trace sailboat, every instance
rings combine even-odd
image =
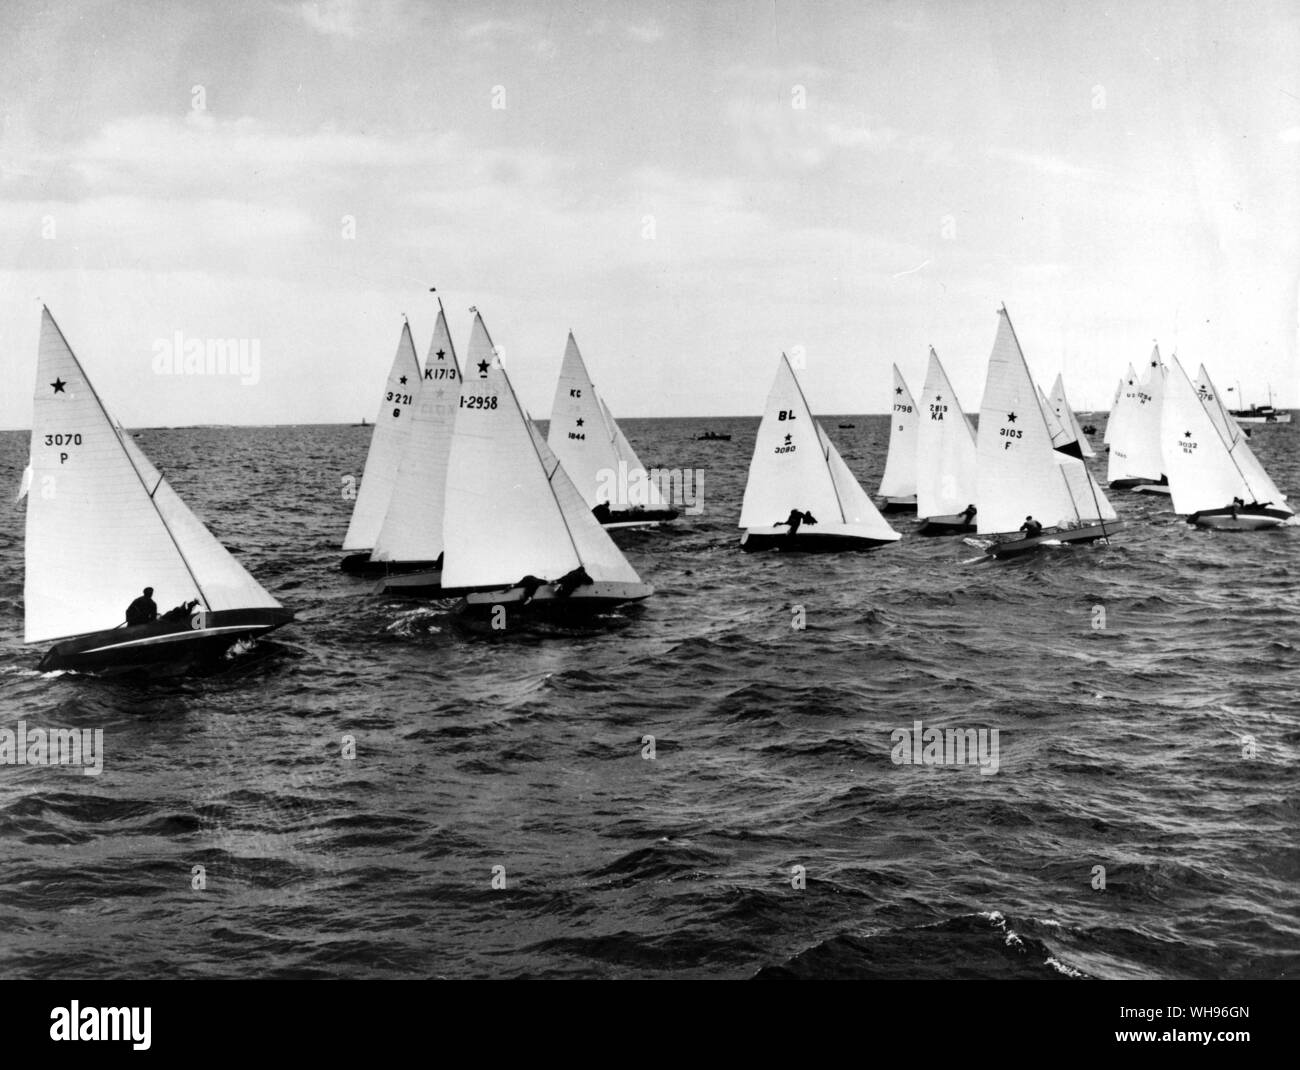
[[[259,584],[193,514],[131,438],[110,416],[48,309],[42,311],[32,433],[26,524],[24,604],[26,643],[54,642],[38,664],[40,669],[103,673],[177,671],[219,662],[234,644],[255,638],[291,621],[294,617]],[[129,601],[147,584],[161,605],[176,607],[147,623],[118,624]]]
[[[1056,417],[1078,442],[1082,458],[1095,457],[1095,452],[1067,399],[1062,375],[1058,374],[1054,382],[1049,402]]]
[[[476,311],[450,444],[443,525],[445,550],[441,581],[444,595],[465,595],[463,610],[472,615],[527,614],[569,615],[596,612],[652,594],[594,516],[563,467],[521,407],[481,317]]]
[[[1130,362],[1125,376],[1119,380],[1108,416],[1107,423],[1103,435],[1103,442],[1109,449],[1115,429],[1121,424],[1123,419],[1122,412],[1128,406],[1120,404],[1127,392],[1135,388],[1137,379],[1136,372]]]
[[[887,524],[812,414],[786,355],[782,354],[756,439],[738,525],[746,530],[740,542],[743,550],[830,551],[877,549],[902,537]]]
[[[341,561],[340,566],[346,572],[368,574],[386,571],[383,565],[371,560],[371,552],[388,511],[398,467],[409,435],[411,423],[410,413],[421,384],[421,371],[408,321],[404,322],[397,349],[389,371],[375,424],[359,490],[342,547],[346,551],[353,551]]]
[[[1046,545],[1095,541],[1117,531],[1115,512],[1079,457],[1054,448],[1047,407],[1031,376],[1005,306],[998,311],[999,323],[989,364],[978,430],[976,496],[978,534],[995,536],[998,540],[986,551],[987,557],[1008,557]],[[1039,533],[1021,534],[1030,517],[1043,526]]]
[[[1158,348],[1154,346],[1145,378],[1137,383],[1127,384],[1121,403],[1124,407],[1122,421],[1117,426],[1110,441],[1107,474],[1108,485],[1114,489],[1135,489],[1143,486],[1167,484],[1163,469],[1160,428],[1165,375]]]
[[[554,398],[548,432],[548,444],[598,519],[606,527],[626,527],[656,524],[677,518],[678,512],[664,504],[660,487],[652,481],[593,384],[574,337],[570,331]]]
[[[977,467],[977,435],[961,406],[935,350],[931,347],[928,368],[923,390],[917,439],[917,515],[923,519],[918,535],[942,535],[976,531],[974,523]]]
[[[1161,445],[1175,513],[1186,515],[1188,523],[1220,530],[1255,530],[1281,525],[1293,515],[1283,495],[1250,450],[1244,435],[1225,434],[1213,410],[1218,396],[1202,366],[1199,377],[1210,398],[1202,400],[1175,356],[1169,373],[1163,413]]]
[[[443,516],[447,468],[453,425],[460,394],[461,373],[440,298],[439,311],[422,375],[420,389],[411,408],[409,432],[396,473],[387,510],[369,560],[387,572],[379,584],[382,591],[409,594],[431,594],[440,591],[443,551]]]
[[[917,502],[916,453],[917,432],[919,423],[917,406],[897,366],[893,364],[893,403],[891,413],[891,432],[885,467],[878,493],[884,502],[882,512],[915,512]]]

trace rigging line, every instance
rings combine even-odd
[[[818,436],[820,446],[823,435],[829,445],[829,439],[812,414],[801,387],[785,353],[782,353],[782,358],[790,374],[807,417],[812,424],[814,431]],[[827,467],[827,473],[830,478],[833,492],[836,498],[837,506],[840,510],[842,522],[847,524],[848,520],[844,510],[842,500],[829,465],[829,450],[825,450],[824,455],[824,461]]]

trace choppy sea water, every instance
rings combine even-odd
[[[1297,612],[1297,529],[1238,535],[1195,530],[1171,515],[1167,499],[1113,492],[1126,527],[1109,547],[1062,549],[1007,563],[969,564],[978,551],[960,540],[912,538],[869,555],[743,555],[735,526],[757,419],[624,421],[646,465],[703,470],[703,512],[665,529],[616,536],[656,595],[587,629],[486,633],[465,629],[442,607],[399,602],[336,570],[349,510],[341,477],[361,474],[370,429],[343,427],[145,430],[137,440],[191,506],[298,618],[237,670],[215,678],[138,684],[34,672],[40,650],[22,645],[23,506],[0,508],[0,725],[104,729],[104,772],[92,778],[66,768],[0,765],[0,977],[981,977],[1222,978],[1294,976],[1300,963]],[[891,731],[927,726],[999,730],[998,769],[893,763]],[[889,424],[883,416],[823,420],[868,490],[878,485]],[[1282,488],[1300,495],[1300,425],[1258,428],[1251,444]],[[26,434],[0,434],[0,467],[16,486],[28,451]],[[705,426],[733,433],[730,443],[696,441]],[[148,577],[123,577],[124,606]],[[355,739],[355,760],[340,757],[343,736]]]

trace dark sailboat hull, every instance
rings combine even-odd
[[[346,556],[340,563],[340,570],[353,575],[370,576],[382,576],[390,574],[430,570],[436,566],[436,561],[377,561],[372,559],[370,550]]]
[[[814,553],[868,551],[890,545],[899,540],[882,540],[861,536],[801,530],[792,536],[787,533],[773,533],[758,531],[746,531],[741,537],[741,549],[747,552],[775,551],[780,552]]]
[[[294,620],[293,611],[274,608],[218,611],[208,614],[203,628],[194,628],[189,618],[179,621],[158,620],[149,624],[120,627],[68,638],[57,643],[49,649],[38,664],[40,671],[68,671],[108,675],[126,673],[181,672],[217,663],[236,642],[258,637]]]
[[[467,617],[501,621],[503,625],[522,615],[536,619],[564,620],[585,617],[649,597],[655,589],[649,584],[605,581],[597,581],[577,588],[567,595],[558,594],[555,584],[545,584],[531,592],[521,586],[469,593],[465,597],[460,611]]]
[[[976,531],[976,523],[968,522],[962,514],[953,514],[925,518],[916,532],[921,536],[940,536],[971,533]]]
[[[893,513],[916,512],[916,498],[914,494],[910,496],[890,497],[883,497],[880,512],[886,514]]]

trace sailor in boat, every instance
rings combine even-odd
[[[602,524],[608,523],[611,518],[611,511],[609,501],[601,501],[592,510],[593,516]]]
[[[806,523],[814,526],[817,522],[811,513],[794,508],[785,521],[776,522],[775,526],[789,525],[788,536],[794,538],[801,524]]]
[[[1036,520],[1031,516],[1027,516],[1024,524],[1020,527],[1020,531],[1026,533],[1026,538],[1034,538],[1042,533],[1043,527],[1041,523]]]
[[[1238,509],[1246,507],[1243,499],[1239,497],[1234,497],[1231,506],[1231,514],[1234,519],[1236,519],[1238,515]]]
[[[189,620],[194,609],[199,603],[198,598],[187,602],[185,602],[173,608],[163,615],[161,619],[165,621],[176,622]]]
[[[127,626],[132,626],[152,623],[158,619],[157,607],[152,598],[153,587],[145,587],[142,596],[137,598],[128,606],[125,616],[125,622]]]
[[[553,584],[555,596],[559,598],[567,598],[580,586],[593,584],[594,580],[589,575],[583,566],[579,566],[563,576]],[[539,588],[546,585],[546,581],[530,574],[522,578],[516,586],[521,587],[525,593],[521,604],[526,605],[531,601]]]
[[[959,515],[963,518],[963,522],[968,525],[972,523],[977,511],[973,503],[967,506]]]

